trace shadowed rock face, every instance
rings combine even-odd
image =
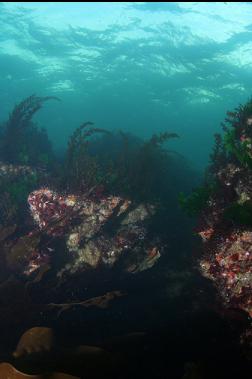
[[[75,374],[80,372],[88,377],[97,378],[102,377],[107,373],[112,374],[118,370],[124,362],[121,355],[110,352],[98,346],[82,345],[71,347],[65,347],[58,343],[51,328],[43,327],[34,327],[25,331],[21,337],[13,354],[14,362],[22,370],[19,371],[9,364],[5,363],[0,366],[0,378],[2,373],[10,375],[3,378],[13,378],[56,379],[79,379],[76,377],[61,373],[55,372],[58,365],[64,372],[74,372]],[[31,372],[49,372],[46,374],[27,375],[20,371],[26,371],[27,368]]]
[[[43,375],[45,374],[31,375],[23,373],[22,372],[17,370],[15,367],[8,363],[1,363],[0,366],[0,377],[4,379],[33,379],[80,379],[80,378],[70,375],[63,373],[54,373]]]

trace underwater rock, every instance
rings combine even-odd
[[[236,170],[236,180],[233,176],[234,171],[232,169],[231,179],[229,168],[227,168],[225,175],[227,181],[221,188],[208,202],[208,207],[204,209],[201,215],[200,225],[198,233],[203,242],[202,248],[203,253],[199,261],[200,270],[202,274],[213,282],[217,290],[223,305],[228,308],[241,310],[247,312],[248,316],[252,317],[252,239],[251,208],[249,203],[250,199],[250,191],[247,187],[246,179],[249,175],[245,175],[244,170]],[[242,172],[242,177],[237,173]]]
[[[6,260],[8,267],[15,271],[22,271],[22,270],[30,272],[34,271],[35,268],[40,267],[41,263],[38,258],[40,255],[38,251],[38,247],[40,240],[40,234],[35,234],[33,235],[26,235],[21,237],[16,241],[6,247]],[[35,257],[37,258],[37,263],[34,268],[35,261],[34,263]]]
[[[18,370],[13,366],[9,363],[3,362],[4,363],[0,363],[0,377],[4,379],[81,379],[77,377],[63,373],[57,373],[29,375]]]
[[[252,317],[252,221],[250,200],[252,196],[250,184],[252,180],[250,170],[235,164],[227,164],[216,173],[219,180],[219,190],[209,199],[207,207],[202,211],[198,233],[203,242],[203,255],[200,260],[200,268],[203,275],[214,282],[222,299],[223,303],[228,307],[237,308],[246,311]]]
[[[48,189],[44,188],[31,193],[28,198],[32,216],[40,231],[53,238],[58,237],[64,238],[68,252],[68,263],[57,272],[59,277],[66,273],[73,274],[91,268],[95,269],[102,266],[110,268],[117,263],[122,264],[123,270],[134,273],[145,270],[153,266],[160,256],[159,248],[148,236],[147,222],[155,212],[155,207],[139,204],[135,205],[129,200],[116,196],[105,196],[96,198],[89,193],[81,196],[69,195],[61,195]]]
[[[137,255],[136,252],[133,248],[133,250],[125,260],[124,267],[125,265],[125,271],[129,272],[130,273],[137,273],[148,269],[154,266],[156,262],[160,257],[161,255],[159,250],[156,246],[146,249],[148,250],[143,252],[139,251]]]
[[[71,218],[74,214],[74,212],[78,207],[77,200],[75,196],[62,196],[57,194],[57,193],[46,188],[42,188],[44,189],[37,190],[31,193],[28,198],[28,201],[33,219],[38,224],[40,229],[45,229],[47,234],[54,236],[59,236],[64,234],[65,230],[69,224]]]
[[[1,265],[1,273],[2,273],[7,275],[0,275],[0,281],[2,276],[5,277],[12,273],[24,274],[25,277],[32,275],[30,274],[36,273],[36,275],[33,279],[33,283],[40,281],[45,273],[50,270],[50,262],[52,250],[46,246],[40,246],[41,238],[40,231],[34,231],[18,238],[19,232],[17,225],[13,225],[6,227],[2,227],[2,229],[0,224],[0,259],[2,260]]]
[[[208,172],[210,179],[216,183],[216,189],[210,197],[200,215],[198,233],[203,242],[202,248],[203,253],[199,261],[200,270],[204,276],[212,281],[216,287],[224,307],[244,311],[248,316],[248,321],[252,316],[252,200],[252,149],[250,141],[251,127],[247,122],[252,113],[252,102],[240,107],[233,113],[229,112],[224,127],[224,133],[223,140],[219,137],[212,160],[212,165]]]
[[[81,377],[104,377],[105,373],[109,375],[113,374],[115,370],[119,370],[123,362],[121,356],[106,350],[98,346],[88,345],[82,345],[67,347],[58,344],[54,336],[54,332],[51,328],[43,327],[34,327],[29,329],[21,336],[16,349],[12,356],[16,359],[15,364],[32,372],[38,372],[37,367],[43,368],[43,372],[49,366],[55,367],[49,371],[54,371],[56,367],[60,367],[60,370],[67,372],[82,373]],[[76,378],[66,374],[58,373],[47,373],[38,375],[30,376],[32,378],[45,379]],[[13,376],[13,378],[31,378],[18,371],[13,367],[13,373],[25,376]],[[2,367],[9,374],[10,367]],[[0,366],[0,373],[1,375],[1,364]],[[94,302],[99,301],[94,299]]]
[[[0,177],[4,177],[7,176],[8,178],[13,177],[29,175],[33,175],[36,174],[36,170],[30,167],[31,166],[19,165],[7,164],[3,162],[0,161]]]
[[[62,275],[67,269],[72,273],[82,270],[89,267],[95,268],[99,266],[112,267],[117,263],[120,263],[123,270],[133,273],[147,269],[153,266],[160,255],[158,247],[151,246],[147,234],[147,229],[143,223],[150,215],[142,204],[135,207],[132,206],[129,201],[122,201],[118,202],[118,208],[112,213],[110,205],[111,199],[107,198],[105,202],[109,208],[98,207],[92,215],[90,221],[82,223],[73,229],[71,233],[67,236],[67,246],[74,259],[58,275]],[[150,253],[155,251],[155,254]]]
[[[54,334],[52,328],[42,327],[33,327],[25,332],[21,337],[15,350],[13,354],[14,358],[19,358],[26,354],[28,354],[52,350],[54,343]]]
[[[212,280],[216,285],[226,306],[241,309],[247,312],[252,318],[252,234],[252,230],[233,230],[229,235],[224,237],[215,235],[215,240],[211,241],[211,245],[209,252],[204,255],[200,262],[201,270],[204,276]]]

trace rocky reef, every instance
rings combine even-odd
[[[185,210],[198,214],[198,221],[197,232],[201,239],[203,252],[199,259],[199,266],[202,274],[213,282],[218,292],[220,303],[228,309],[244,312],[248,319],[252,317],[252,185],[252,145],[251,141],[252,135],[252,102],[250,101],[244,105],[241,105],[232,112],[228,112],[225,121],[222,125],[223,131],[222,135],[216,135],[216,141],[211,160],[211,165],[207,170],[205,183],[199,192],[198,188],[188,199],[182,198]]]
[[[153,207],[142,204],[135,206],[128,200],[113,196],[97,196],[93,192],[80,196],[73,195],[63,196],[46,188],[31,193],[28,198],[32,216],[37,224],[40,231],[50,237],[63,237],[68,253],[68,263],[56,274],[60,276],[67,272],[72,274],[90,268],[96,268],[101,266],[112,267],[118,262],[122,260],[123,269],[129,272],[137,272],[152,267],[160,255],[159,247],[147,237],[146,221],[155,213]]]
[[[191,327],[193,316],[197,313],[201,319],[200,302],[208,302],[212,295],[205,289],[199,294],[197,281],[203,279],[191,266],[192,258],[188,252],[191,241],[191,227],[178,207],[177,196],[179,190],[190,190],[192,185],[200,181],[183,157],[167,148],[171,139],[179,137],[174,133],[166,132],[155,134],[146,140],[120,132],[110,132],[102,128],[96,128],[92,122],[84,123],[73,131],[65,152],[60,157],[53,153],[50,144],[42,143],[36,158],[33,149],[41,135],[41,130],[32,122],[32,117],[49,98],[32,96],[17,105],[4,125],[0,140],[0,288],[1,336],[0,351],[5,362],[0,371],[11,375],[15,367],[21,372],[27,368],[30,374],[37,374],[39,361],[43,373],[48,363],[51,368],[49,372],[61,373],[62,363],[66,362],[64,371],[82,377],[86,370],[87,345],[91,351],[104,347],[105,362],[111,351],[117,358],[118,349],[128,363],[125,373],[120,364],[114,377],[139,377],[143,372],[155,378],[156,368],[162,366],[165,371],[167,351],[171,359],[171,373],[182,376],[184,371],[183,365],[189,358],[181,355],[181,345],[186,341],[186,350],[191,352],[191,336],[186,336]],[[215,181],[210,181],[198,191],[189,205],[186,198],[181,195],[181,201],[193,212],[195,203],[202,212],[199,232],[207,242],[210,235],[221,219],[221,197],[217,196]],[[16,137],[16,148],[9,155],[6,146]],[[100,367],[105,372],[96,357],[91,367],[92,375]],[[57,337],[56,352],[51,343],[55,333]],[[198,336],[198,325],[194,324],[193,334]],[[11,356],[4,356],[7,345]],[[114,362],[109,368],[110,375],[115,366]],[[48,138],[43,131],[44,143]],[[74,361],[68,365],[69,357]],[[209,207],[216,201],[217,206]],[[185,235],[181,239],[181,229]],[[139,368],[139,358],[143,362]],[[211,273],[205,271],[205,277]]]
[[[161,221],[174,201],[176,182],[173,187],[168,183],[169,171],[174,165],[174,154],[162,146],[170,139],[178,137],[175,133],[166,132],[154,135],[146,142],[122,133],[113,133],[101,128],[96,128],[92,122],[86,122],[76,129],[70,137],[64,157],[58,160],[54,155],[45,131],[38,128],[31,119],[47,100],[56,99],[52,97],[40,97],[32,95],[16,106],[3,126],[0,144],[0,169],[1,247],[5,263],[10,271],[27,279],[36,277],[41,278],[45,272],[53,270],[56,279],[93,269],[107,268],[129,273],[137,273],[152,267],[160,257],[169,236],[166,236],[165,221]],[[160,229],[160,233],[153,233],[153,225]],[[34,155],[38,140],[42,142]],[[60,249],[64,258],[57,259]],[[7,150],[10,143],[14,150]],[[181,167],[185,164],[177,159]]]

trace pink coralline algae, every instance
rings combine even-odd
[[[58,236],[64,234],[66,228],[71,218],[78,209],[78,205],[77,200],[75,196],[62,196],[51,190],[46,188],[45,188],[34,191],[28,196],[28,201],[33,219],[34,219],[41,229],[45,229],[49,235]]]
[[[234,230],[224,237],[221,233],[216,232],[213,238],[205,242],[205,253],[200,262],[202,274],[214,282],[225,305],[232,308],[236,308],[244,310],[252,317],[252,231],[248,230],[242,230],[244,231],[238,230]]]
[[[129,200],[116,196],[108,196],[82,195],[78,196],[72,195],[61,195],[47,188],[42,188],[31,193],[28,198],[32,217],[40,230],[52,240],[56,237],[62,238],[65,242],[69,254],[67,264],[59,270],[58,275],[61,276],[67,273],[72,274],[90,268],[96,268],[100,266],[112,267],[120,259],[122,270],[134,273],[145,270],[153,266],[160,256],[160,252],[155,242],[149,241],[145,221],[153,214],[154,210],[152,206],[146,206],[142,204],[134,205]],[[47,254],[37,252],[31,260],[28,271],[36,269],[40,262],[46,259]]]
[[[213,164],[211,168],[211,178],[216,184],[216,192],[211,195],[200,215],[198,233],[202,240],[202,255],[199,261],[200,269],[204,276],[211,280],[215,286],[222,302],[226,307],[246,312],[249,318],[252,317],[252,172],[251,159],[252,155],[251,134],[252,116],[252,102],[244,107],[240,107],[236,112],[230,114],[224,129],[224,136],[221,154],[213,155]]]
[[[242,226],[237,224],[225,215],[231,204],[242,204],[251,198],[250,187],[250,181],[248,176],[244,170],[238,168],[229,164],[218,172],[218,177],[220,188],[218,192],[210,198],[206,207],[202,212],[198,234],[201,238],[203,243],[202,248],[203,254],[199,261],[201,273],[214,283],[222,300],[222,302],[226,307],[240,309],[252,316],[252,228],[249,226]],[[247,177],[247,181],[243,179]]]
[[[251,188],[252,178],[250,171],[240,165],[232,163],[228,163],[220,168],[216,173],[216,177],[218,181],[219,187],[217,192],[211,196],[205,208],[201,213],[198,231],[203,243],[202,247],[203,253],[199,263],[200,269],[204,276],[211,280],[216,287],[224,305],[229,308],[238,309],[247,312],[252,318],[252,226],[239,224],[239,220],[233,219],[229,215],[230,210],[234,209],[234,216],[240,217],[236,210],[245,209],[245,205],[252,199],[252,192]]]

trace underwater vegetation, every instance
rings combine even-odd
[[[113,194],[128,197],[135,201],[157,202],[162,200],[164,202],[168,192],[167,180],[170,173],[169,168],[174,165],[174,155],[176,154],[171,152],[164,146],[169,139],[178,138],[178,134],[165,132],[158,135],[154,134],[149,140],[143,141],[132,135],[121,132],[110,132],[104,129],[94,127],[92,122],[86,122],[76,129],[73,134],[69,139],[64,168],[65,175],[62,180],[65,186],[65,182],[70,191],[82,191],[86,188],[90,188],[94,186],[103,186],[106,191]],[[96,137],[99,133],[102,137]]]
[[[215,134],[215,144],[212,153],[210,157],[211,161],[209,166],[206,171],[205,176],[204,185],[196,188],[188,197],[184,193],[180,193],[179,198],[179,202],[183,210],[189,214],[187,215],[196,215],[203,209],[210,197],[212,195],[220,189],[220,175],[224,176],[225,172],[224,167],[238,166],[246,170],[252,170],[252,157],[251,153],[252,147],[251,141],[252,135],[251,131],[252,121],[252,100],[250,100],[244,105],[240,105],[232,112],[228,111],[224,122],[221,124],[223,132],[222,134]],[[244,207],[239,207],[238,204],[233,204],[231,209],[226,215],[228,218],[228,214],[232,217],[237,210],[237,217],[239,213],[241,217],[240,223],[242,222]]]
[[[0,159],[6,163],[22,165],[49,167],[50,162],[52,158],[52,149],[45,129],[39,129],[33,121],[33,117],[41,108],[46,101],[53,100],[59,100],[55,97],[39,97],[35,95],[32,95],[25,99],[14,107],[13,111],[10,113],[9,118],[1,127],[0,154]]]
[[[58,99],[51,97],[39,97],[32,95],[18,104],[10,114],[9,119],[2,127],[0,142],[1,149],[0,182],[0,199],[1,211],[0,222],[4,237],[1,244],[6,257],[5,262],[9,270],[18,273],[25,278],[41,278],[49,270],[55,270],[55,280],[91,269],[104,268],[109,269],[114,268],[130,273],[136,273],[152,267],[159,258],[169,236],[165,219],[166,214],[170,216],[176,207],[176,193],[178,185],[183,189],[191,184],[193,176],[183,157],[168,149],[166,144],[173,138],[179,138],[176,133],[165,132],[152,135],[149,139],[144,141],[132,135],[95,127],[92,122],[86,122],[76,128],[70,137],[63,159],[57,160],[45,130],[40,129],[32,122],[33,117],[46,101]],[[61,250],[62,264],[54,268],[54,258]],[[149,232],[154,224],[156,228],[155,234]],[[9,228],[12,224],[16,226],[8,235]],[[11,149],[6,148],[11,145]]]
[[[224,211],[224,218],[231,221],[238,226],[252,226],[252,204],[251,200],[247,200],[243,202],[245,203],[241,203],[235,202],[230,204]]]
[[[86,122],[76,129],[70,137],[67,148],[58,177],[53,187],[59,192],[66,191],[80,195],[91,191],[93,197],[99,197],[111,195],[128,199],[136,205],[144,203],[155,206],[156,211],[150,222],[149,230],[156,230],[156,234],[163,234],[163,238],[170,239],[167,233],[168,223],[171,231],[175,226],[174,219],[175,215],[179,216],[179,208],[177,204],[177,193],[178,189],[189,191],[195,185],[199,183],[199,175],[189,165],[183,156],[169,149],[169,141],[179,136],[175,133],[165,132],[152,135],[148,140],[143,140],[131,134],[118,131],[109,131],[103,128],[96,128],[92,122]]]
[[[8,120],[0,126],[0,202],[1,206],[0,223],[6,225],[12,222],[23,222],[24,220],[22,216],[27,208],[27,198],[30,192],[39,185],[41,176],[45,177],[44,170],[49,170],[53,165],[53,156],[52,147],[47,135],[46,129],[39,129],[33,121],[34,116],[47,100],[59,100],[54,97],[40,97],[32,95],[16,105],[10,114]]]
[[[67,184],[67,188],[71,191],[78,191],[80,192],[99,184],[102,179],[99,166],[96,157],[91,155],[89,152],[90,139],[95,135],[99,133],[110,133],[104,129],[94,127],[92,122],[85,122],[76,129],[69,139],[66,154],[64,169],[66,174],[63,178],[64,185]]]
[[[185,193],[181,192],[179,193],[178,197],[178,201],[182,209],[187,215],[191,217],[196,216],[203,210],[209,200],[211,196],[215,191],[217,187],[213,184],[209,185],[205,185],[200,187],[198,187],[189,195],[185,195]]]
[[[97,191],[127,197],[136,202],[143,201],[171,207],[176,197],[176,185],[191,188],[189,170],[196,184],[196,175],[189,167],[183,157],[168,149],[166,145],[172,138],[178,138],[178,134],[165,132],[151,136],[149,140],[144,141],[132,135],[121,132],[112,132],[102,128],[96,128],[92,122],[86,122],[75,129],[69,139],[66,151],[62,162],[56,158],[45,129],[40,129],[33,121],[33,117],[41,108],[45,102],[58,99],[54,97],[40,97],[32,95],[15,106],[8,119],[1,127],[0,142],[0,159],[5,167],[13,165],[32,169],[34,173],[15,175],[15,180],[11,184],[9,175],[1,175],[0,179],[1,193],[10,198],[16,208],[26,201],[28,193],[39,185],[39,177],[48,183],[52,183],[55,189],[72,193],[82,193],[95,187]]]
[[[211,158],[211,163],[206,173],[205,185],[195,190],[187,199],[184,195],[179,199],[188,214],[197,214],[198,220],[197,232],[203,241],[202,254],[199,260],[200,269],[203,275],[212,281],[216,287],[222,304],[226,307],[240,310],[247,313],[248,317],[252,318],[252,271],[251,267],[252,257],[252,148],[251,140],[252,134],[252,103],[250,99],[245,105],[241,105],[232,112],[227,112],[227,117],[222,125],[223,134],[216,135],[215,144]],[[244,333],[251,339],[251,328]],[[209,192],[209,183],[216,183],[212,188]]]
[[[245,105],[241,105],[232,112],[228,112],[223,127],[224,132],[225,132],[223,140],[224,147],[227,153],[231,156],[235,156],[239,161],[243,165],[251,168],[251,139],[252,135],[251,130],[252,120],[251,116],[252,112],[252,100],[249,100]]]
[[[121,133],[117,136],[119,148],[113,155],[108,153],[100,158],[100,161],[105,163],[102,168],[105,173],[108,169],[108,174],[106,175],[108,188],[114,193],[119,193],[122,195],[127,196],[137,201],[153,202],[157,203],[163,201],[163,204],[167,197],[169,180],[167,180],[170,173],[169,169],[173,164],[173,154],[169,151],[165,145],[171,138],[178,138],[178,134],[165,132],[157,135],[155,133],[149,140],[143,141],[136,141],[133,136]],[[110,141],[113,142],[114,135]]]
[[[92,193],[101,196],[110,194],[128,199],[136,205],[143,203],[155,206],[155,216],[151,217],[148,229],[158,236],[162,234],[162,238],[169,240],[169,234],[174,232],[174,229],[178,227],[179,218],[183,217],[179,209],[177,199],[177,194],[179,190],[189,191],[195,186],[199,184],[199,174],[192,169],[184,157],[169,148],[169,144],[172,139],[178,138],[178,134],[166,132],[155,134],[148,139],[143,140],[131,134],[118,131],[113,132],[104,132],[97,134],[95,132],[86,147],[84,169],[78,171],[83,173],[80,177],[79,185],[75,178],[73,182],[76,188],[80,188],[86,182],[86,178],[91,178],[89,183],[97,189]],[[61,183],[66,183],[68,179],[66,177]],[[81,167],[81,159],[77,165]],[[92,163],[86,167],[86,162]],[[59,190],[64,190],[64,184]],[[71,182],[68,187],[71,188]]]
[[[199,263],[201,274],[213,282],[224,305],[240,310],[252,318],[251,282],[252,226],[252,170],[250,160],[252,147],[250,143],[252,111],[251,103],[239,107],[233,112],[229,112],[223,128],[223,134],[216,135],[211,163],[201,184],[201,176],[195,172],[181,155],[170,149],[170,142],[179,136],[175,133],[167,132],[155,134],[144,140],[131,134],[96,127],[92,122],[86,122],[77,127],[70,136],[64,155],[59,159],[56,155],[46,133],[37,127],[32,120],[33,116],[50,97],[41,98],[33,95],[16,106],[2,129],[0,137],[0,208],[0,292],[2,301],[0,308],[7,316],[0,328],[4,333],[4,325],[21,325],[14,315],[10,298],[13,290],[20,302],[15,305],[26,322],[25,326],[35,325],[33,329],[20,330],[20,339],[13,356],[33,354],[33,349],[49,349],[53,340],[52,328],[36,327],[43,324],[46,318],[67,320],[69,314],[86,309],[106,310],[116,302],[127,296],[127,292],[111,288],[112,277],[119,284],[121,280],[148,275],[157,275],[157,270],[172,252],[172,239],[177,243],[184,225],[179,206],[190,216],[198,217],[197,233],[203,241]],[[172,286],[173,279],[177,274],[170,269],[169,296],[176,298],[188,285],[187,281],[196,275],[187,269],[187,273],[177,277],[176,285]],[[248,343],[252,329],[247,328],[242,338]],[[103,293],[92,292],[97,281]],[[2,366],[2,370],[12,373],[12,366]],[[6,148],[12,139],[13,151]],[[91,291],[92,296],[86,295],[83,289]],[[190,196],[184,195],[194,188]]]
[[[0,189],[1,193],[0,198],[0,208],[1,206],[0,223],[3,225],[8,225],[12,223],[17,221],[21,222],[22,218],[21,216],[24,212],[26,207],[27,198],[30,192],[35,189],[39,182],[38,176],[35,171],[33,173],[32,171],[23,175],[19,172],[15,175],[0,175]]]

